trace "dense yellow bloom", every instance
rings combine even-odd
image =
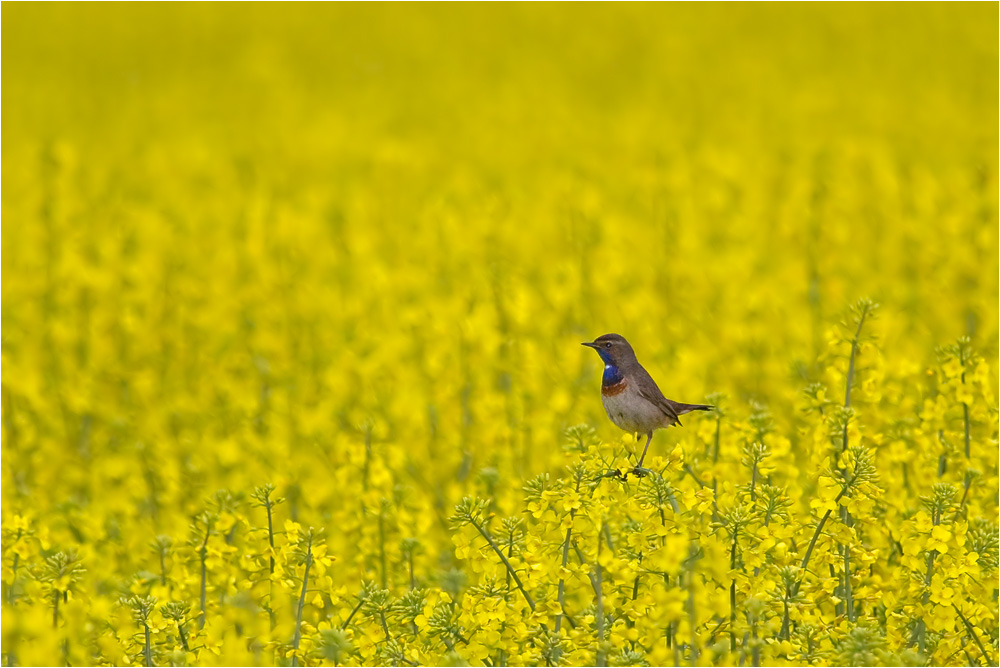
[[[996,5],[539,5],[425,6],[3,5],[2,653],[5,665],[956,665],[997,663],[998,318]],[[598,396],[599,365],[578,343],[613,330],[627,336],[668,397],[717,405],[656,436],[645,461],[655,475],[622,478],[646,445],[608,423]]]

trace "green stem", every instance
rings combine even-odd
[[[274,610],[274,581],[273,576],[276,564],[274,555],[275,549],[272,510],[273,504],[268,496],[265,506],[267,515],[268,531],[268,540],[271,552],[269,558],[269,572],[272,577],[269,580],[269,589],[268,610],[270,626],[272,632],[276,625],[276,620]]]
[[[732,580],[730,590],[730,604],[731,608],[730,623],[730,639],[731,651],[735,652],[736,648],[735,630],[736,612],[736,580],[734,576]],[[730,561],[730,568],[735,571],[736,567],[737,545],[737,533],[734,532],[731,548]]]
[[[565,580],[561,572],[558,587],[558,601],[560,609],[555,626],[555,634],[558,636],[561,626],[563,615],[563,610],[565,603]],[[567,528],[566,535],[563,547],[562,564],[562,569],[565,570],[568,564],[569,550],[572,534],[572,522],[575,518],[576,513],[576,509],[572,508],[570,514],[571,526]],[[576,482],[575,492],[579,494],[581,480],[579,477]]]
[[[304,606],[308,583],[309,572],[312,561],[311,547],[312,539],[310,536],[307,546],[307,552],[306,556],[302,587],[297,608],[296,619],[296,625],[293,638],[293,649],[292,666],[298,666],[298,650],[301,639],[301,629]]]
[[[922,603],[926,605],[930,599],[930,587],[932,582],[934,562],[937,554],[937,550],[932,550],[927,553],[926,562],[925,587],[927,588],[922,597]],[[922,617],[918,622],[914,632],[918,645],[918,649],[922,654],[925,648],[926,632],[926,622]],[[937,527],[940,523],[940,518],[939,513],[935,510],[932,516],[932,525]]]
[[[953,521],[958,519],[965,509],[971,487],[972,479],[967,471],[964,478],[963,487],[964,487],[963,492],[958,508],[955,513]]]
[[[698,666],[698,661],[699,651],[695,645],[694,640],[697,627],[693,570],[693,559],[688,560],[692,565],[687,571],[686,583],[688,590],[688,596],[686,604],[692,638],[690,646],[690,662],[691,666]],[[689,557],[693,557],[696,552],[693,542],[689,550]]]
[[[607,666],[606,653],[604,646],[604,612],[602,588],[602,568],[599,562],[595,566],[596,576],[595,575],[596,582],[595,586],[596,596],[596,619],[598,638],[598,647],[596,661],[597,666]],[[598,542],[598,550],[600,550],[600,542]]]
[[[862,328],[865,320],[868,314],[868,309],[866,308],[862,311],[855,336],[852,340],[852,348],[850,358],[847,380],[845,398],[845,407],[850,407],[850,397],[855,371],[855,360],[858,348],[859,340]]]
[[[560,607],[560,611],[557,617],[555,625],[555,632],[557,636],[560,632],[563,615],[563,609],[565,601],[565,580],[561,573],[558,585],[558,602]],[[566,569],[568,563],[569,549],[572,533],[572,527],[568,527],[566,531],[566,535],[563,548],[562,563],[562,569]],[[575,508],[571,512],[571,521],[575,513]],[[638,585],[638,578],[635,584]]]
[[[717,464],[719,457],[721,429],[721,413],[717,418],[713,456],[713,464]],[[718,522],[718,506],[717,479],[713,474],[712,484],[713,496],[713,522]]]
[[[204,628],[206,617],[207,587],[207,543],[209,539],[211,528],[207,524],[205,537],[202,545],[199,551],[201,575],[200,590],[200,608],[199,629]]]
[[[965,455],[966,459],[971,459],[970,434],[970,425],[969,408],[968,404],[963,403],[964,422],[964,437]]]
[[[637,575],[634,580],[631,598],[632,602],[636,600],[638,596],[640,584],[640,575]],[[626,618],[626,624],[628,628],[635,628],[635,622],[630,618]],[[639,553],[638,557],[638,561],[641,565],[643,553]],[[635,649],[636,643],[633,639],[630,643],[633,650]]]
[[[789,601],[791,594],[791,590],[786,585],[785,595],[783,599],[783,612],[782,625],[779,634],[779,639],[786,640],[789,638],[790,628]]]
[[[700,488],[704,488],[707,486],[705,482],[699,478],[692,468],[689,464],[683,464],[683,471],[692,477],[693,480],[698,484]]]
[[[599,563],[599,557],[601,546],[600,536],[598,536],[597,546],[598,554],[598,560],[588,577],[594,590],[596,598],[596,624],[598,636],[598,646],[596,656],[596,666],[607,666],[606,651],[604,647],[604,614],[602,581],[603,573],[602,568]],[[582,552],[574,540],[572,545],[582,566],[586,564]]]
[[[477,521],[470,519],[470,522],[488,542],[491,547],[494,551],[501,559],[518,588],[527,602],[533,612],[535,609],[535,604],[530,595],[526,592],[520,579],[510,562],[500,549],[493,539]]]
[[[970,428],[969,407],[967,403],[963,402],[964,432],[964,436],[965,456],[967,460],[971,458],[970,437]],[[966,375],[964,370],[966,362],[965,356],[963,353],[960,358],[963,369],[961,376],[961,382],[964,388],[966,377]]]
[[[381,625],[387,641],[391,639],[391,635],[389,630],[384,612],[380,610],[379,612]]]
[[[803,572],[803,578],[810,558],[818,539],[827,520],[832,513],[832,509],[828,509],[819,522],[801,563],[800,568]],[[846,482],[834,500],[834,505],[838,504],[840,500],[846,493],[854,483],[855,479],[853,476],[852,479]],[[795,585],[792,595],[795,596],[800,588],[802,580],[800,579]]]
[[[151,632],[149,626],[145,622],[143,623],[145,640],[144,645],[144,652],[145,666],[150,667],[153,665],[151,651]]]
[[[270,574],[273,575],[274,573],[276,562],[275,563],[274,552],[275,547],[274,538],[272,510],[272,504],[269,498],[266,508],[268,527],[268,540],[272,552],[269,559]]]
[[[822,532],[822,528],[832,512],[832,509],[828,509],[819,522],[813,536],[810,541],[809,545],[801,563],[800,568],[804,572],[810,559],[818,538]],[[837,500],[841,497],[838,495]]]
[[[850,546],[848,543],[843,546],[844,581],[845,607],[848,619],[851,623],[855,621],[855,616],[851,575]],[[847,527],[851,527],[853,523],[851,516],[845,507],[841,507],[842,520]]]
[[[359,611],[364,602],[364,598],[361,598],[356,605],[352,610],[348,617],[343,624],[341,628],[345,630],[347,629],[356,613]]]
[[[513,532],[510,532],[508,537],[507,556],[509,560],[512,557],[513,551]],[[506,573],[505,581],[506,591],[509,593],[511,585],[511,578],[510,571]],[[506,599],[506,593],[505,595],[505,601]]]
[[[850,545],[843,545],[844,585],[843,583],[844,604],[849,622],[854,622],[854,612],[850,557]],[[850,397],[855,371],[855,364],[859,340],[863,325],[869,310],[865,308],[862,312],[852,344],[845,394],[845,408],[850,408]],[[842,451],[847,451],[849,435],[848,429],[849,421],[844,424]],[[850,527],[852,523],[850,515],[846,508],[841,508],[841,518],[845,525]]]
[[[962,621],[970,635],[978,647],[987,665],[993,665],[996,663],[987,651],[981,641],[973,626],[955,604],[951,604]]]

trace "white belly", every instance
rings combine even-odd
[[[627,386],[625,390],[619,394],[608,396],[602,394],[602,402],[611,421],[617,426],[625,431],[647,433],[662,426],[664,416],[661,410],[642,397],[632,387]]]

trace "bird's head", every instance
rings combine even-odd
[[[635,360],[635,354],[631,346],[623,336],[617,334],[611,333],[600,336],[592,342],[585,342],[581,344],[588,347],[594,348],[606,365],[618,366],[624,363]]]

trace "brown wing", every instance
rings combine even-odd
[[[640,395],[663,412],[667,419],[667,425],[680,425],[679,416],[671,401],[665,397],[652,378],[641,365],[636,364],[636,368],[632,370],[633,374],[633,379],[636,383],[637,389]]]

